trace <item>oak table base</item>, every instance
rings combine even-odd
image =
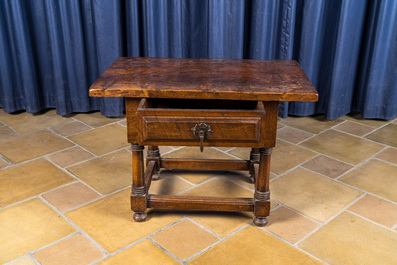
[[[256,213],[253,222],[258,226],[263,226],[267,224],[267,217],[270,212],[270,195],[268,182],[269,178],[269,169],[271,149],[253,149],[251,153],[251,158],[256,156],[260,159],[244,160],[221,160],[187,159],[177,159],[161,158],[159,151],[157,146],[149,146],[146,169],[143,173],[144,162],[142,154],[143,147],[133,143],[131,147],[133,154],[133,184],[131,198],[131,208],[134,212],[133,219],[138,222],[145,221],[147,217],[146,208],[161,209],[187,210],[228,211],[250,211]],[[150,185],[152,180],[158,180],[157,176],[154,178],[161,168],[172,169],[229,170],[227,169],[240,170],[244,170],[252,172],[250,179],[255,179],[255,193],[254,198],[239,198],[217,197],[193,196],[159,195],[149,194]],[[155,153],[149,152],[156,149]]]

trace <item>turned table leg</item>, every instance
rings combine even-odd
[[[133,177],[132,179],[133,181],[131,197],[131,208],[134,212],[133,217],[134,221],[140,222],[146,220],[147,216],[146,212],[147,206],[147,190],[145,186],[144,173],[144,165],[143,152],[144,146],[140,146],[136,144],[131,144],[132,155]]]
[[[153,159],[156,163],[155,171],[154,172],[152,178],[152,180],[159,180],[160,178],[160,152],[158,146],[149,146],[148,149],[147,155],[146,162],[149,163],[149,161],[153,161]]]
[[[254,224],[258,226],[262,226],[266,225],[268,221],[267,217],[270,213],[270,193],[269,188],[270,166],[270,161],[272,150],[272,148],[259,148],[259,170],[258,175],[255,179],[255,190],[254,199],[255,203],[254,208],[254,215],[255,215],[253,220]]]

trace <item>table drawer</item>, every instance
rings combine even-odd
[[[198,101],[182,100],[158,100],[143,99],[140,104],[137,111],[138,119],[139,135],[140,145],[147,145],[171,144],[176,145],[200,145],[200,130],[203,137],[203,146],[219,145],[224,146],[235,146],[235,143],[251,143],[260,144],[262,137],[263,126],[265,111],[262,102],[256,102],[222,101],[212,100],[208,101],[202,100]]]

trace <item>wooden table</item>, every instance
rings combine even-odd
[[[245,60],[223,59],[179,59],[157,58],[123,58],[117,59],[90,88],[89,95],[96,97],[126,97],[127,134],[132,149],[133,175],[131,201],[131,208],[134,212],[133,219],[138,222],[146,220],[147,216],[146,212],[147,208],[164,209],[222,211],[254,211],[254,223],[259,226],[265,225],[270,211],[270,197],[269,186],[270,160],[272,149],[275,145],[279,101],[317,101],[319,95],[297,62],[290,60]],[[158,195],[148,193],[151,181],[158,178],[158,173],[161,168],[172,169],[211,170],[245,170],[250,172],[249,180],[255,184],[255,193],[253,198]],[[208,146],[241,147],[252,148],[250,159],[245,160],[210,160],[161,158],[158,148],[162,145],[183,146],[200,146],[201,150]],[[143,148],[148,144],[148,153],[144,170]]]

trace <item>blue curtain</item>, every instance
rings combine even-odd
[[[100,109],[105,116],[120,116],[124,109],[124,100],[119,98],[88,98],[88,88],[118,56],[133,56],[190,58],[296,59],[319,92],[319,103],[284,103],[280,105],[280,116],[324,113],[328,119],[334,119],[351,112],[361,112],[364,118],[394,119],[397,113],[397,1],[393,0],[246,0],[45,0],[1,0],[0,5],[0,105],[7,113],[21,110],[36,112],[45,108],[56,108],[59,115]]]

